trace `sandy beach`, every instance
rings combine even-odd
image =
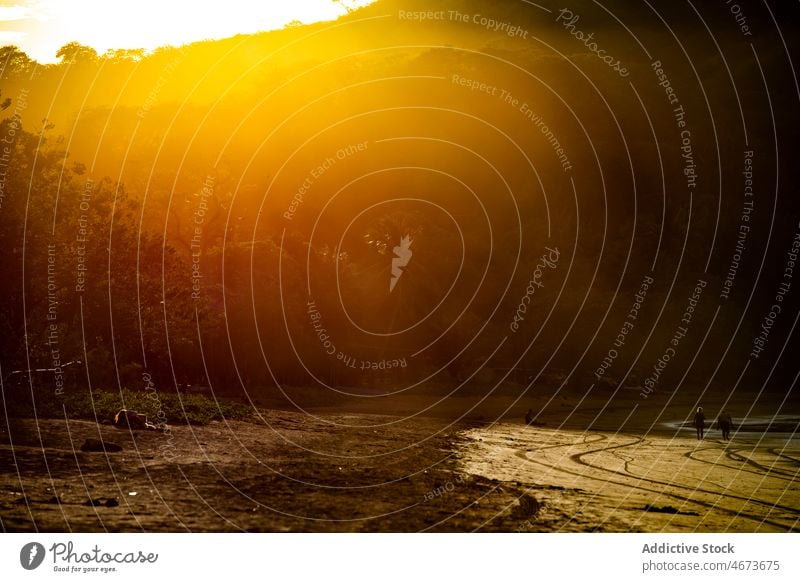
[[[488,479],[457,472],[454,444],[456,431],[439,419],[405,419],[376,415],[328,414],[315,418],[291,412],[263,412],[263,424],[244,422],[214,422],[205,426],[171,427],[172,448],[164,450],[165,436],[157,432],[130,433],[90,422],[43,420],[36,425],[32,420],[18,421],[13,447],[5,431],[0,449],[0,515],[4,531],[468,531],[486,521],[488,531],[514,530],[516,520],[502,511],[516,502],[516,487],[505,487]],[[124,446],[119,453],[87,453],[77,450],[87,437]]]
[[[726,444],[713,435],[700,443],[687,432],[642,435],[523,426],[520,422],[453,424],[438,418],[409,418],[364,414],[321,414],[315,417],[284,411],[263,411],[261,422],[214,422],[206,426],[173,426],[169,440],[160,432],[128,432],[90,422],[71,420],[19,420],[0,436],[0,523],[5,531],[501,531],[509,532],[600,531],[796,531],[800,517],[800,441],[781,434],[742,433]],[[79,447],[89,437],[124,447],[116,453],[81,452]]]
[[[759,532],[797,530],[800,518],[800,442],[782,434],[745,433],[726,442],[713,435],[699,442],[694,435],[680,433],[674,436],[624,434],[594,431],[586,432],[523,427],[517,424],[499,424],[488,429],[468,430],[461,434],[467,442],[460,457],[460,465],[466,473],[518,483],[541,509],[521,527],[535,531]]]

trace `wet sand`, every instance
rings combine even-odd
[[[649,434],[645,436],[594,431],[587,432],[545,429],[506,423],[487,428],[464,431],[461,435],[466,441],[460,456],[460,466],[466,473],[518,483],[543,507],[535,518],[527,521],[524,527],[532,531],[584,531],[590,527],[601,531],[692,532],[758,532],[795,531],[800,529],[800,441],[786,434],[739,433],[727,442],[712,436],[698,442],[693,432],[681,431],[675,435]]]

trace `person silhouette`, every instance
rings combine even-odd
[[[696,429],[697,435],[697,440],[702,440],[704,435],[705,423],[705,417],[702,407],[698,407],[696,413],[694,417],[694,424]]]
[[[722,433],[723,440],[729,440],[730,436],[730,431],[732,427],[732,420],[731,415],[724,408],[720,413],[718,417],[717,423]]]

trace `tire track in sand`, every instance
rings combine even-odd
[[[784,530],[788,527],[794,528],[784,523],[766,520],[762,516],[725,508],[713,503],[691,498],[681,494],[664,490],[660,490],[611,478],[607,478],[576,471],[531,458],[529,452],[566,446],[575,446],[575,444],[564,443],[540,448],[533,451],[517,451],[517,456],[541,466],[563,473],[593,481],[605,483],[632,488],[640,491],[662,495],[675,499],[732,515],[771,525]],[[639,482],[643,481],[666,487],[676,488],[700,492],[718,497],[722,497],[734,500],[760,504],[772,509],[777,508],[784,509],[792,514],[800,516],[800,511],[794,508],[774,504],[761,500],[685,486],[637,476],[618,471],[597,466],[584,460],[583,456],[625,448],[642,443],[646,439],[639,437],[631,442],[608,446],[570,455],[569,459],[579,465],[603,472],[622,476],[626,479],[635,479]]]

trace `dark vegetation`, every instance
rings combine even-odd
[[[73,391],[61,397],[41,397],[37,399],[35,410],[31,399],[15,394],[6,399],[6,410],[10,416],[37,418],[67,418],[97,421],[106,424],[111,422],[117,412],[122,408],[132,409],[147,416],[150,421],[156,424],[162,419],[165,424],[206,424],[212,421],[231,420],[251,420],[253,412],[251,408],[240,403],[229,399],[208,397],[203,395],[170,393],[161,394],[157,401],[146,392],[124,389],[116,392],[102,390],[91,393],[87,391]]]
[[[583,390],[614,339],[645,273],[656,281],[629,342],[610,375],[618,377],[634,363],[633,377],[646,375],[668,341],[698,277],[709,282],[690,337],[662,384],[671,388],[692,362],[687,382],[732,384],[741,369],[717,362],[741,362],[776,285],[798,217],[794,193],[798,169],[789,155],[776,162],[775,143],[795,147],[797,118],[789,65],[777,44],[755,40],[770,96],[752,69],[752,52],[724,11],[701,8],[724,45],[749,131],[747,148],[755,150],[758,195],[748,245],[729,301],[718,300],[740,222],[744,135],[727,69],[709,36],[676,12],[664,14],[683,41],[695,70],[646,7],[620,2],[616,13],[648,29],[688,116],[701,186],[688,195],[674,116],[641,48],[592,3],[577,3],[584,27],[627,62],[632,77],[624,82],[543,13],[518,2],[378,2],[339,21],[154,51],[116,51],[102,56],[76,43],[62,48],[58,65],[41,65],[11,46],[0,49],[2,112],[0,139],[13,135],[0,210],[0,346],[2,374],[76,360],[88,362],[60,398],[42,398],[36,408],[49,414],[105,418],[121,404],[154,412],[143,391],[150,377],[170,418],[206,421],[223,415],[214,399],[176,394],[178,383],[208,386],[220,397],[241,398],[248,386],[316,384],[401,386],[423,379],[454,385],[472,375],[507,335],[509,340],[491,357],[489,378],[478,375],[471,382],[489,386],[506,374],[519,392],[541,371],[574,370],[566,382]],[[451,83],[452,75],[485,81],[513,93],[546,119],[573,162],[575,191],[543,135],[513,107]],[[439,6],[517,23],[533,33],[526,43],[463,22],[398,22],[397,8],[435,10]],[[363,360],[391,360],[421,351],[406,368],[366,374],[326,355],[308,318],[308,286],[337,349]],[[562,256],[517,335],[507,329],[545,245],[558,247]],[[314,182],[291,221],[283,215],[310,172],[340,148],[367,141],[366,151],[336,163]],[[393,245],[405,234],[414,235],[414,259],[394,294],[386,291]],[[446,206],[463,229],[421,204],[375,206],[343,236],[346,227],[365,207],[400,197],[422,198]],[[747,372],[781,386],[791,370],[771,370],[772,352]],[[340,296],[360,327],[381,332],[406,327],[432,314],[412,331],[387,339],[358,331],[340,308]],[[472,187],[475,196],[444,175],[381,169],[431,165]],[[491,160],[499,175],[466,150],[443,146],[441,139],[465,144]],[[422,135],[430,141],[381,146],[376,139]],[[722,307],[698,359],[692,359],[718,305]],[[753,13],[753,29],[772,34],[767,16]],[[773,331],[774,347],[788,334],[789,316]],[[193,287],[193,259],[199,256],[199,291]],[[243,416],[239,405],[225,404],[224,415]],[[549,43],[582,68],[554,56]],[[397,80],[408,74],[442,79]],[[628,80],[647,105],[647,118]],[[503,129],[507,139],[474,117]],[[36,387],[51,395],[55,386]]]

